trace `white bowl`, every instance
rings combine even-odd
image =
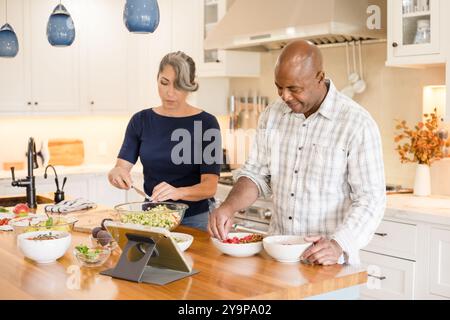
[[[300,258],[303,253],[311,244],[306,242],[303,237],[297,236],[272,236],[264,238],[263,242],[263,246],[265,250],[271,257],[280,262],[287,263],[295,263],[300,261]]]
[[[178,233],[172,232],[171,235],[177,245],[180,249],[182,251],[186,251],[191,245],[193,243],[194,237],[188,234],[182,233]]]
[[[37,231],[35,232],[22,233],[17,238],[19,247],[24,255],[28,258],[42,264],[51,263],[62,257],[70,247],[71,243],[71,234],[65,231]],[[46,235],[51,233],[53,235],[60,235],[62,238],[51,240],[31,240],[29,239],[41,235]]]
[[[262,241],[260,242],[241,244],[233,244],[225,243],[215,238],[211,238],[213,243],[215,247],[223,253],[230,256],[237,257],[249,257],[257,254],[262,251],[263,247]],[[228,236],[229,239],[235,237],[242,238],[253,234],[251,233],[229,233]]]

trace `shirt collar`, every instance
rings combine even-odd
[[[328,86],[328,92],[318,111],[317,112],[326,118],[330,120],[333,120],[336,116],[336,108],[335,104],[337,92],[337,90],[333,83],[331,79],[327,79],[325,80]],[[282,101],[283,110],[283,114],[285,114],[292,113],[292,109],[285,103]]]

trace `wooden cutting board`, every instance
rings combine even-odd
[[[53,165],[72,166],[78,166],[84,164],[84,144],[82,140],[70,139],[54,139],[48,141],[48,149],[50,157],[49,164]]]

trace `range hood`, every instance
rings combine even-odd
[[[303,39],[308,40],[318,45],[340,43],[358,40],[373,40],[386,39],[386,0],[235,0],[225,15],[220,21],[210,32],[205,40],[205,49],[226,49],[262,51],[282,49],[288,42],[297,39]],[[371,4],[379,6],[381,10],[382,30],[370,30],[367,26],[367,21],[370,15],[367,11]]]

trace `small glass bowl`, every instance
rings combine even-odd
[[[71,233],[73,231],[75,223],[79,220],[73,217],[55,216],[51,215],[51,223],[47,224],[49,217],[46,215],[28,215],[30,216],[16,218],[9,221],[9,225],[13,228],[15,234],[18,235],[26,232],[47,231],[63,231]]]
[[[93,247],[106,248],[110,250],[111,252],[115,250],[118,246],[118,245],[117,241],[113,238],[109,239],[110,240],[108,244],[104,244],[108,241],[102,241],[102,239],[100,238],[94,238],[91,234],[89,237],[91,243]]]
[[[90,250],[94,250],[96,251],[95,255],[91,256],[91,257],[81,253],[76,249],[74,249],[73,253],[74,255],[77,259],[81,266],[88,267],[99,267],[103,265],[108,259],[110,257],[111,251],[110,249],[102,247],[89,247]]]

